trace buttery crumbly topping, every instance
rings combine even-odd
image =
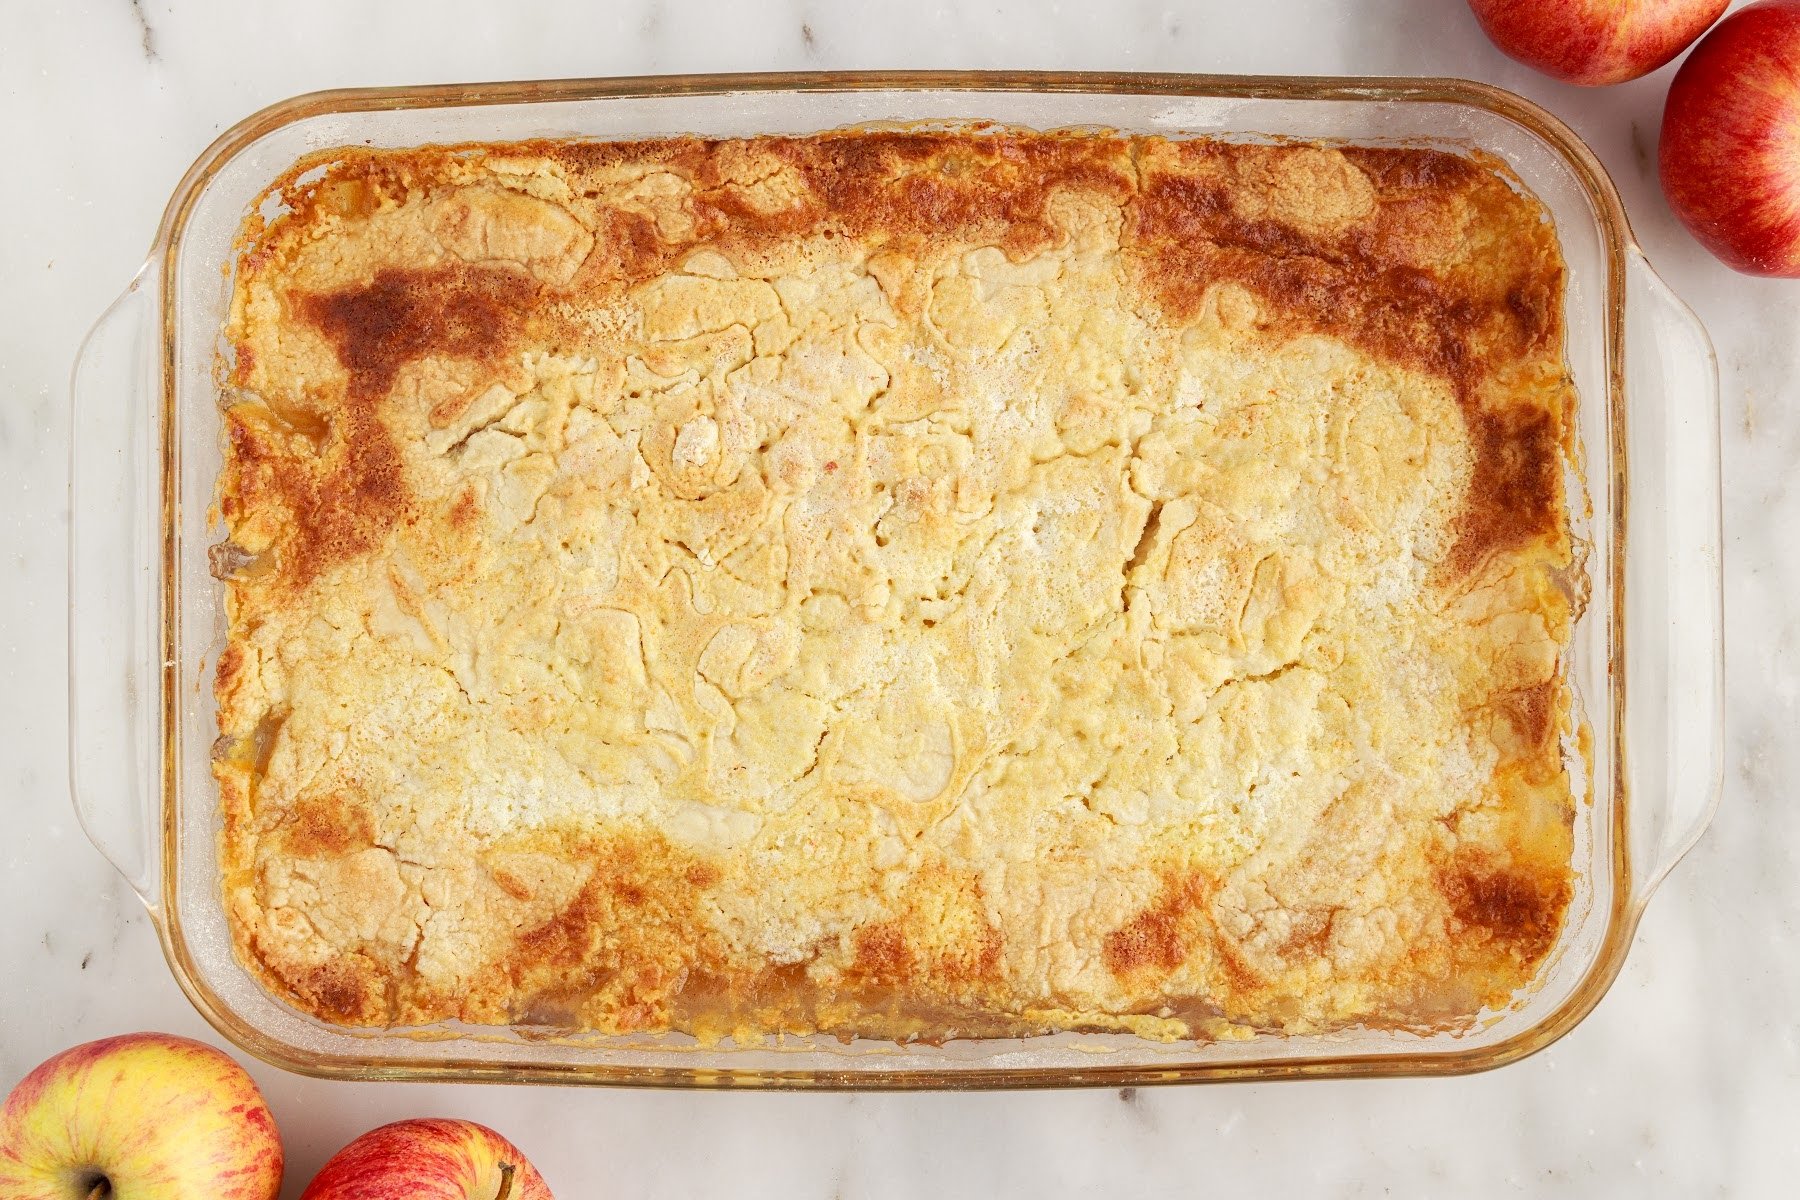
[[[1484,160],[1431,151],[1055,135],[860,132],[805,138],[334,151],[288,176],[285,215],[246,230],[230,318],[221,513],[230,638],[217,672],[226,900],[241,959],[279,996],[322,1019],[355,1026],[467,1020],[720,1035],[823,1030],[898,1038],[1109,1027],[1159,1036],[1460,1024],[1528,984],[1558,935],[1570,895],[1572,790],[1562,762],[1571,551],[1562,482],[1572,396],[1562,359],[1562,258],[1543,210]]]

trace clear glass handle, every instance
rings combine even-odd
[[[1639,907],[1703,832],[1718,805],[1723,765],[1723,636],[1721,486],[1718,369],[1710,339],[1697,318],[1634,248],[1628,264],[1625,392],[1628,436],[1626,656],[1631,702],[1627,715],[1628,833],[1634,900]]]
[[[78,819],[95,846],[123,875],[153,913],[157,910],[160,774],[158,532],[161,525],[156,466],[156,300],[148,271],[142,271],[98,320],[80,346],[71,379],[72,423],[70,478],[70,762],[73,797]]]

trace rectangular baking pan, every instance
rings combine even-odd
[[[1518,96],[1462,80],[909,72],[604,79],[327,92],[278,103],[225,132],[194,164],[171,198],[146,264],[85,339],[74,371],[71,482],[71,758],[76,806],[85,829],[146,903],[178,983],[209,1022],[247,1051],[292,1070],[333,1077],[804,1088],[1032,1087],[1470,1072],[1513,1061],[1552,1042],[1591,1011],[1619,970],[1650,892],[1702,831],[1717,803],[1722,753],[1722,644],[1717,369],[1704,329],[1647,265],[1605,170],[1566,125]],[[519,1030],[454,1025],[371,1032],[329,1026],[276,1001],[235,962],[220,896],[217,796],[207,765],[215,731],[210,679],[224,629],[220,589],[208,573],[209,509],[220,460],[216,360],[239,224],[277,176],[303,155],[331,147],[562,138],[800,134],[870,123],[967,123],[1249,139],[1294,138],[1484,150],[1501,158],[1552,214],[1567,262],[1567,358],[1578,392],[1575,463],[1568,478],[1587,596],[1566,660],[1578,725],[1565,747],[1576,792],[1576,890],[1565,929],[1535,985],[1461,1032],[1364,1031],[1198,1044],[1090,1034],[918,1044],[805,1038],[703,1048],[683,1035],[547,1038]]]

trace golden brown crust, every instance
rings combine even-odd
[[[230,638],[216,675],[227,903],[241,956],[281,996],[324,1019],[356,1025],[461,1020],[744,1035],[816,1031],[933,1037],[1077,1027],[1168,1034],[1456,1023],[1526,987],[1556,941],[1569,900],[1571,797],[1560,746],[1569,708],[1559,660],[1573,614],[1556,581],[1572,562],[1563,485],[1570,391],[1562,360],[1562,260],[1541,208],[1483,160],[1435,151],[1047,135],[865,132],[807,138],[338,151],[293,169],[283,216],[247,231],[234,294],[221,513]]]
[[[1469,426],[1476,459],[1449,566],[1462,573],[1473,569],[1490,555],[1557,532],[1563,522],[1559,414],[1534,402],[1519,404],[1516,383],[1494,394],[1503,372],[1529,364],[1558,372],[1540,384],[1561,386],[1561,258],[1549,237],[1521,239],[1500,269],[1473,231],[1520,220],[1519,200],[1503,178],[1471,160],[1440,151],[1347,148],[1341,158],[1367,180],[1375,195],[1368,216],[1333,228],[1300,228],[1260,213],[1246,218],[1240,197],[1269,189],[1270,165],[1225,143],[1186,142],[1161,144],[1145,159],[1132,230],[1145,252],[1148,276],[1167,312],[1191,317],[1208,290],[1230,280],[1263,297],[1281,333],[1312,332],[1339,338],[1377,358],[1441,377],[1452,386]],[[1316,172],[1287,168],[1317,186]]]

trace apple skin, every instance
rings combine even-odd
[[[461,1119],[428,1118],[401,1121],[377,1128],[352,1141],[329,1160],[304,1191],[300,1200],[496,1200],[501,1196],[506,1164],[513,1168],[506,1200],[553,1200],[552,1193],[534,1167],[512,1143],[488,1127]]]
[[[88,1200],[103,1178],[112,1200],[275,1200],[283,1175],[283,1151],[276,1125],[254,1081],[233,1059],[208,1045],[172,1035],[138,1032],[75,1046],[49,1059],[26,1076],[0,1106],[0,1200]]]
[[[1713,254],[1736,270],[1758,276],[1800,277],[1800,0],[1764,0],[1735,12],[1707,36],[1678,70],[1666,102],[1660,136],[1659,168],[1663,189],[1674,213]]]
[[[1711,25],[1727,7],[1730,0],[1469,0],[1470,7],[1490,40],[1509,57],[1556,78],[1581,86],[1602,86],[1633,80],[1667,63]]]

